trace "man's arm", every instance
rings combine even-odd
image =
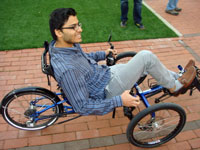
[[[97,62],[103,60],[107,59],[106,58],[106,52],[104,51],[99,51],[95,52],[87,53],[88,56],[93,59]]]
[[[107,49],[106,51],[102,51],[94,52],[89,53],[88,56],[92,58],[96,61],[99,62],[97,61],[105,60],[107,55],[111,52],[112,52],[113,57],[116,57],[117,53],[117,50],[113,49]]]
[[[70,69],[66,71],[68,72],[63,73],[63,75],[61,78],[61,86],[67,98],[73,107],[75,111],[76,112],[82,115],[90,115],[88,114],[102,115],[106,114],[112,111],[115,107],[119,107],[123,105],[122,104],[121,96],[116,96],[110,99],[94,99],[90,98],[87,88],[87,86],[84,77],[77,71],[73,69]]]

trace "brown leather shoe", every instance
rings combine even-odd
[[[179,78],[178,79],[180,83],[184,85],[183,87],[186,88],[191,84],[194,79],[196,75],[196,71],[194,67],[195,66],[192,66],[186,69],[188,70]]]
[[[193,81],[196,75],[196,70],[194,66],[189,66],[191,67],[187,67],[187,70],[182,76],[178,78],[179,82],[184,86],[178,90],[179,91],[173,92],[171,88],[170,93],[171,91],[174,96],[178,96],[182,91],[183,90],[188,88],[189,86]]]
[[[195,66],[195,61],[191,59],[190,61],[189,59],[189,61],[185,67],[184,69],[187,71],[187,69],[191,67],[191,66]]]

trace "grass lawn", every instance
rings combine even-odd
[[[133,3],[131,0],[129,3],[129,16],[128,24],[127,28],[120,28],[120,0],[1,0],[0,11],[0,50],[7,50],[42,47],[43,41],[46,40],[51,41],[51,37],[48,24],[49,15],[54,9],[62,7],[73,7],[77,11],[79,20],[83,25],[83,31],[82,35],[83,39],[83,43],[99,42],[103,42],[108,40],[108,36],[111,31],[113,36],[111,41],[121,41],[125,40],[146,39],[161,38],[172,37],[176,37],[177,35],[167,27],[144,6],[142,11],[143,23],[145,26],[146,30],[140,30],[135,26],[133,24],[132,13]]]

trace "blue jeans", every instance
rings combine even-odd
[[[174,10],[177,6],[178,0],[169,0],[168,4],[167,5],[166,10]]]
[[[142,19],[141,12],[142,14],[142,0],[134,0],[134,5],[133,14],[133,18],[135,23],[141,23]],[[128,0],[121,0],[121,21],[127,21],[128,19]]]

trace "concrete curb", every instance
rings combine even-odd
[[[154,10],[144,1],[143,2],[144,7],[145,6],[156,16],[167,26],[176,33],[179,37],[184,36],[174,27],[166,20],[161,16]]]

